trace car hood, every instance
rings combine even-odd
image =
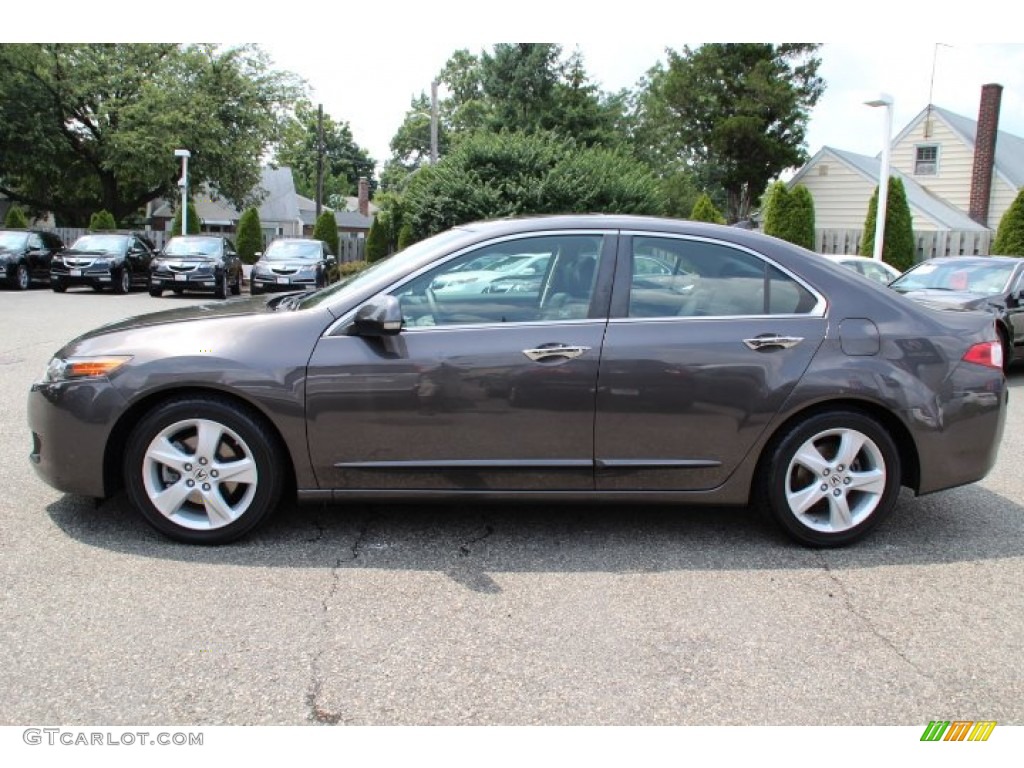
[[[86,256],[98,258],[118,258],[121,254],[104,251],[94,250],[68,248],[61,253],[62,256]]]
[[[974,293],[951,291],[936,289],[921,289],[902,293],[908,298],[933,308],[951,310],[973,310],[984,309],[991,306],[994,302],[993,297]]]
[[[75,339],[76,342],[109,334],[169,324],[241,316],[263,315],[272,311],[286,294],[269,299],[265,297],[244,298],[199,305],[192,305],[131,317],[101,326]]]
[[[170,255],[160,254],[155,257],[161,261],[168,262],[197,263],[212,263],[219,262],[220,258],[216,256],[196,254],[182,255]]]

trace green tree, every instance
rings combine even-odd
[[[406,222],[399,230],[397,248],[399,250],[403,250],[416,241],[410,222]]]
[[[190,200],[187,207],[187,235],[198,234],[201,232],[201,221],[192,202]],[[172,228],[171,232],[172,236],[177,236],[182,234],[181,209],[179,205],[172,223]]]
[[[102,210],[92,214],[89,224],[89,229],[93,231],[102,231],[117,230],[117,225],[115,218],[109,211]]]
[[[411,227],[415,238],[419,239],[467,221],[530,214],[586,212],[657,214],[665,210],[659,182],[643,164],[620,152],[599,148],[580,148],[573,142],[550,134],[478,133],[464,140],[436,166],[422,169],[411,177],[402,199],[405,220]]]
[[[12,204],[9,208],[5,217],[4,226],[8,228],[23,229],[28,228],[29,223],[27,217],[21,207]]]
[[[333,211],[324,210],[316,220],[313,233],[313,238],[321,241],[327,244],[333,254],[337,255],[339,251],[339,246],[338,225]]]
[[[763,232],[809,249],[813,249],[815,236],[814,225],[814,210],[813,199],[806,187],[800,184],[791,191],[786,183],[779,181],[774,183],[764,197],[763,209]]]
[[[902,271],[906,270],[916,262],[916,248],[912,225],[912,219],[903,184],[899,178],[890,175],[886,211],[886,218],[884,226],[882,260]],[[877,221],[878,191],[877,186],[870,200],[861,245],[861,255],[873,256],[875,230]]]
[[[682,54],[668,51],[668,67],[653,68],[637,101],[638,135],[657,144],[656,154],[684,166],[703,170],[707,177],[700,179],[706,189],[721,187],[726,193],[726,217],[731,223],[748,217],[754,199],[778,173],[806,161],[805,138],[809,113],[824,91],[824,81],[816,74],[821,60],[815,56],[817,44],[706,44],[696,49],[684,48]]]
[[[14,44],[0,46],[0,193],[35,209],[53,211],[61,223],[77,227],[86,223],[93,210],[106,209],[122,222],[153,199],[174,197],[181,165],[174,155],[175,148],[190,149],[189,180],[196,188],[205,183],[239,207],[244,207],[260,179],[260,159],[277,137],[285,109],[302,91],[296,76],[271,70],[267,55],[256,46],[226,48],[210,45],[140,44]]]
[[[1024,256],[1024,189],[1016,197],[1014,201],[1001,218],[992,247],[992,253],[1001,255]]]
[[[371,186],[371,195],[376,183],[374,179],[375,161],[354,140],[348,122],[336,122],[331,116],[325,113],[323,119],[324,177],[322,202],[356,194],[359,177],[369,178]],[[311,199],[316,199],[317,185],[318,129],[319,120],[317,107],[305,99],[296,103],[293,116],[286,121],[276,148],[275,158],[278,165],[291,167],[297,192]]]
[[[720,212],[714,205],[710,197],[705,193],[699,197],[693,207],[689,219],[696,221],[707,222],[719,224],[726,224],[725,219]]]
[[[365,252],[365,259],[369,264],[380,260],[386,257],[389,252],[388,234],[386,230],[386,225],[383,217],[378,215],[374,220],[367,237]]]
[[[243,212],[238,222],[235,240],[236,249],[241,260],[246,264],[254,264],[259,258],[255,255],[264,250],[264,242],[258,208],[250,207]],[[189,217],[190,223],[192,215],[190,211]]]

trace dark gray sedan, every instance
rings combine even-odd
[[[901,484],[923,494],[978,481],[995,463],[1008,396],[996,327],[990,313],[930,310],[800,248],[741,229],[661,219],[611,216],[574,216],[474,223],[441,233],[320,292],[240,300],[137,317],[84,334],[59,351],[29,396],[33,465],[46,482],[69,493],[105,498],[124,486],[132,503],[160,531],[183,542],[222,543],[246,534],[273,512],[284,488],[295,488],[300,500],[343,504],[354,499],[445,499],[599,500],[765,506],[795,539],[814,546],[844,545],[863,536],[893,510]],[[441,294],[431,287],[475,258],[527,253],[548,255],[544,274],[513,291]]]

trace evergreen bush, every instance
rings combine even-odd
[[[1024,188],[1018,194],[1014,201],[1001,218],[991,250],[992,254],[1015,256],[1024,256]]]

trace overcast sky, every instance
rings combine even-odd
[[[514,0],[510,2],[467,0],[367,0],[363,2],[310,0],[298,5],[241,6],[198,0],[178,0],[172,6],[144,7],[135,0],[105,0],[103,13],[76,0],[49,0],[54,12],[44,25],[6,25],[0,39],[22,39],[133,41],[200,39],[226,43],[257,42],[270,53],[277,67],[293,71],[309,83],[313,103],[320,102],[334,119],[349,122],[356,141],[381,165],[390,156],[389,143],[415,94],[429,91],[430,83],[454,51],[464,47],[476,54],[500,41],[560,40],[567,54],[578,46],[592,79],[605,91],[632,88],[649,68],[665,58],[666,46],[676,50],[705,41],[772,40],[826,41],[820,53],[827,90],[811,115],[807,145],[811,155],[826,145],[870,155],[881,151],[885,112],[862,104],[884,91],[895,97],[894,134],[928,104],[934,62],[933,103],[976,120],[981,86],[992,81],[1004,85],[1000,128],[1024,137],[1024,43],[999,43],[1024,36],[1005,10],[1012,5],[998,0],[972,0],[956,14],[928,13],[909,3],[906,8],[892,0],[865,0],[839,5],[812,0],[728,0],[724,2],[637,0],[615,3],[573,0]]]

